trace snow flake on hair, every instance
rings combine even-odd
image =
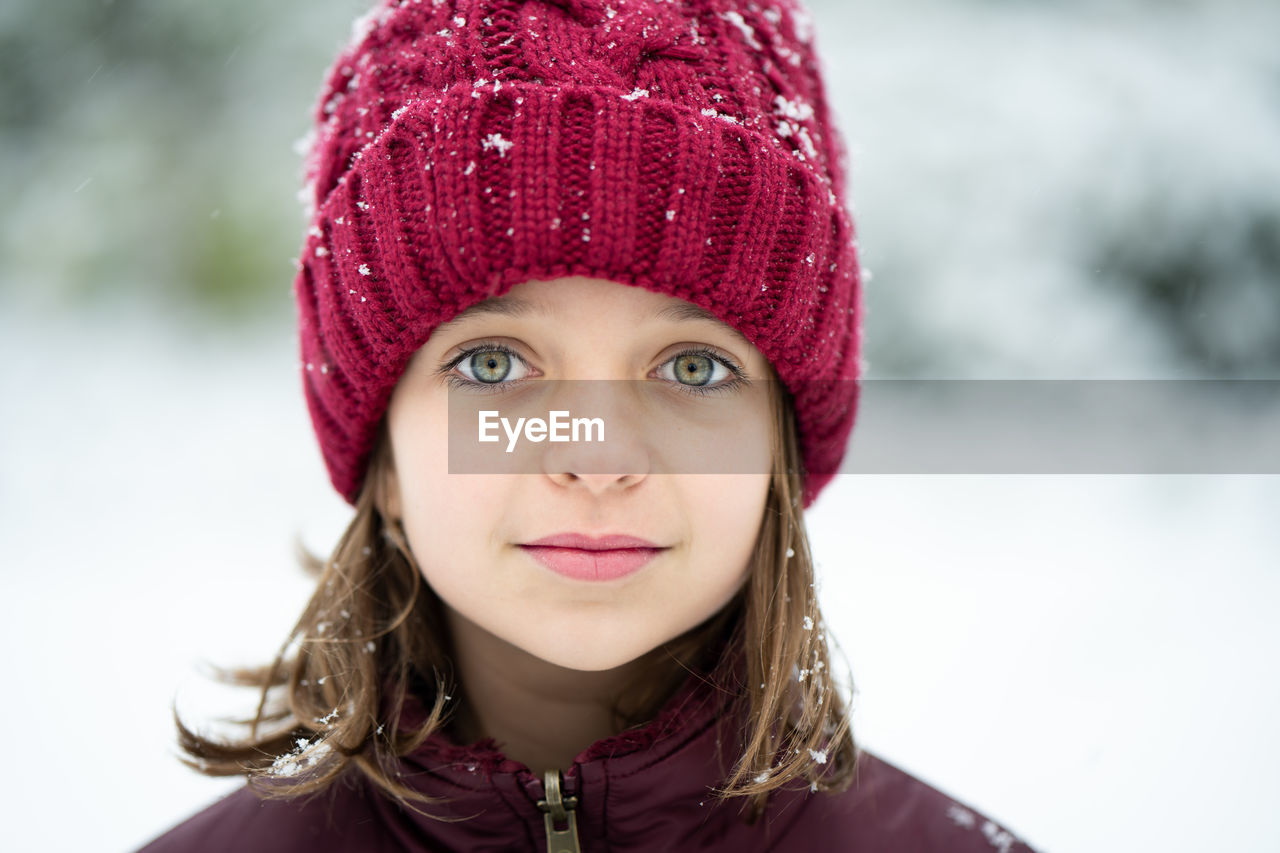
[[[298,738],[295,742],[295,748],[292,752],[279,756],[272,762],[271,772],[278,777],[294,777],[304,770],[315,765],[331,751],[329,745],[318,740],[314,743],[304,738]]]

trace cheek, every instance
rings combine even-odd
[[[448,475],[446,461],[440,463],[441,470],[431,475],[407,475],[402,487],[404,502],[403,522],[409,546],[426,581],[445,600],[456,606],[474,595],[492,596],[507,592],[508,579],[501,576],[504,545],[511,537],[505,523],[513,514],[510,508],[516,501],[509,478],[499,475]]]
[[[434,472],[430,475],[402,475],[403,522],[415,555],[454,553],[460,557],[473,552],[488,541],[494,516],[494,503],[481,484],[475,483],[476,477],[451,476],[443,472]],[[420,561],[426,569],[426,562],[419,556]]]
[[[437,499],[448,478],[447,436],[438,405],[432,405],[430,401],[399,396],[404,389],[397,389],[389,407],[387,416],[394,468],[403,510],[406,516],[423,512]]]
[[[476,516],[473,499],[465,494],[467,477],[449,477],[447,453],[442,442],[435,441],[433,432],[423,427],[420,421],[393,420],[391,424],[393,452],[401,520],[410,549],[427,579],[440,571],[448,552],[461,550],[458,546],[471,540],[466,534],[466,527]]]
[[[745,579],[761,525],[771,477],[760,474],[736,475],[702,476],[691,478],[695,483],[689,505],[691,515],[689,523],[694,535],[694,559],[701,564],[715,568],[709,574],[718,588],[733,590]]]

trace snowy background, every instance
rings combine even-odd
[[[186,709],[241,708],[204,686],[197,664],[258,662],[273,653],[309,592],[291,557],[292,536],[326,553],[350,514],[326,481],[297,380],[290,284],[302,232],[293,141],[304,133],[321,76],[365,2],[113,0],[75,5],[16,0],[0,6],[0,364],[0,540],[8,556],[0,573],[6,678],[0,723],[10,745],[1,846],[12,851],[129,851],[240,783],[197,776],[173,759],[170,700]],[[1215,0],[1084,2],[814,0],[810,5],[836,117],[851,145],[851,187],[868,285],[869,378],[1280,378],[1280,51],[1280,2]],[[867,747],[997,820],[1044,851],[1270,851],[1280,848],[1280,684],[1275,663],[1280,646],[1280,482],[1277,477],[840,476],[809,514],[828,618],[854,669],[856,734]]]

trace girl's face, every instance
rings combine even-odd
[[[696,309],[691,303],[634,286],[581,277],[526,282],[437,328],[411,361],[393,393],[387,415],[394,461],[388,512],[402,521],[410,548],[426,579],[451,613],[546,662],[581,671],[600,671],[625,665],[701,623],[730,601],[747,578],[769,488],[772,420],[767,384],[771,372],[763,355],[733,329],[712,317],[680,316],[673,309]],[[449,377],[483,384],[476,407],[502,411],[504,392],[493,385],[549,379],[612,379],[701,386],[733,383],[736,366],[748,382],[702,399],[664,385],[674,406],[719,406],[716,423],[732,422],[722,437],[747,473],[648,473],[655,449],[638,442],[628,448],[623,474],[589,473],[590,443],[536,443],[540,473],[448,474]],[[618,534],[641,538],[661,547],[640,569],[608,580],[573,578],[572,569],[607,564],[580,552],[532,547],[528,543],[566,532],[597,538]],[[569,574],[551,570],[547,560],[567,562]],[[493,312],[494,302],[518,310]]]

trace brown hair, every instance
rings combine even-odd
[[[453,681],[451,645],[440,599],[422,579],[399,524],[387,520],[387,481],[393,462],[384,418],[354,515],[327,562],[320,560],[295,540],[298,560],[317,580],[316,591],[271,664],[258,667],[212,670],[218,681],[260,690],[254,716],[230,721],[249,730],[239,739],[219,740],[196,733],[174,712],[182,763],[209,776],[245,775],[261,797],[284,798],[320,792],[353,768],[405,807],[442,819],[412,806],[439,802],[397,781],[396,759],[411,752],[448,723],[461,695]],[[750,823],[760,817],[770,792],[800,778],[814,791],[843,791],[852,781],[858,752],[849,725],[848,708],[832,671],[828,636],[818,607],[812,559],[800,504],[803,473],[791,395],[774,375],[767,383],[775,420],[772,480],[749,577],[735,598],[705,622],[648,654],[655,677],[638,684],[612,706],[619,731],[650,721],[690,671],[711,674],[743,723],[744,750],[716,796],[748,798]],[[401,703],[412,693],[430,711],[420,726],[400,728]],[[744,672],[728,671],[734,650],[743,651]]]

